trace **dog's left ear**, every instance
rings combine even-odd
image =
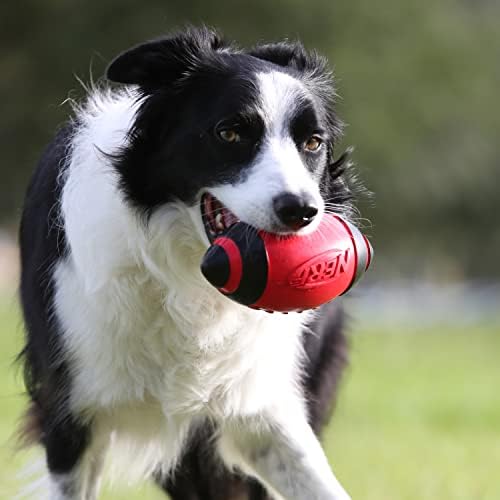
[[[113,60],[107,69],[106,75],[109,80],[119,83],[139,85],[144,88],[155,88],[173,83],[184,75],[187,70],[192,70],[200,58],[201,54],[216,50],[223,46],[222,38],[213,30],[206,28],[187,28],[184,32],[171,36],[150,41],[136,46],[122,53]]]
[[[249,54],[260,59],[265,60],[284,67],[291,67],[301,71],[322,68],[326,66],[326,60],[314,52],[309,53],[300,42],[280,42],[261,45],[250,50]]]

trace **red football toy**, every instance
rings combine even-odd
[[[221,292],[233,300],[253,308],[279,312],[298,311],[315,308],[348,291],[369,267],[374,252],[366,237],[353,225],[338,215],[325,214],[318,228],[310,234],[285,236],[257,230],[243,222],[236,223],[221,235],[217,236],[203,258],[201,270],[206,279]]]

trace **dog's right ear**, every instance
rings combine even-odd
[[[205,28],[188,28],[184,32],[173,36],[150,41],[136,46],[118,55],[107,68],[106,76],[110,80],[118,83],[139,85],[144,88],[156,88],[173,83],[195,67],[202,54],[216,50],[224,45],[221,38],[215,31]]]

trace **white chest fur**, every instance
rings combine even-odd
[[[56,272],[57,288],[56,302],[58,315],[63,327],[65,345],[70,353],[73,372],[72,405],[79,409],[106,408],[124,404],[132,404],[153,399],[159,402],[166,415],[208,413],[212,416],[221,418],[258,412],[267,406],[284,390],[293,390],[297,380],[301,352],[300,347],[301,321],[296,315],[283,316],[248,310],[227,300],[215,291],[200,286],[198,294],[184,295],[177,290],[164,290],[158,282],[137,271],[128,270],[97,291],[88,295],[71,262],[60,263]]]

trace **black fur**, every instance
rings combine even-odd
[[[51,278],[52,267],[66,252],[65,232],[60,222],[58,209],[61,189],[59,179],[65,167],[68,146],[73,132],[74,125],[69,125],[61,129],[43,155],[28,190],[24,208],[20,232],[21,262],[21,300],[27,334],[27,343],[20,357],[24,360],[26,386],[31,399],[28,426],[30,435],[45,447],[49,470],[58,473],[69,471],[78,461],[89,439],[89,428],[71,415],[67,407],[71,384],[70,372],[62,352],[60,328],[53,312],[54,285]]]

